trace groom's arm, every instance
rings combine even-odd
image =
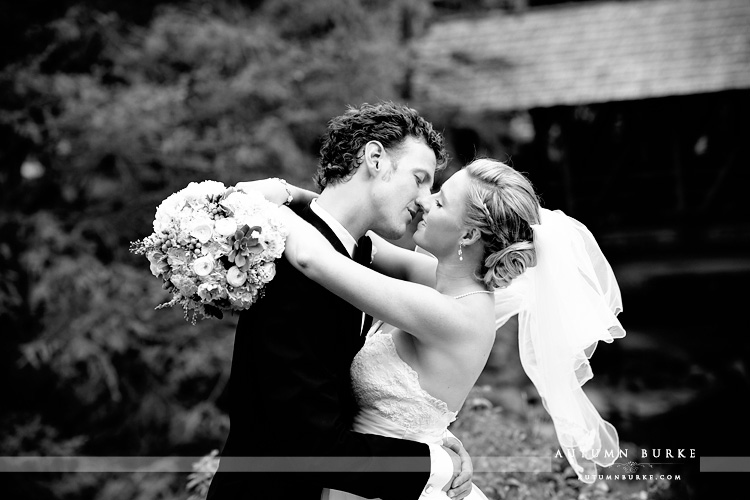
[[[368,498],[380,498],[384,500],[394,500],[408,498],[418,498],[433,491],[446,490],[460,468],[460,459],[455,453],[440,446],[351,431],[348,423],[337,415],[332,419],[326,418],[326,409],[318,407],[314,418],[306,420],[314,427],[307,430],[309,436],[319,436],[309,444],[313,455],[322,461],[332,458],[346,457],[346,471],[320,474],[320,486],[344,491]],[[325,394],[327,400],[333,403],[334,394]]]
[[[328,477],[323,483],[324,487],[345,491],[369,498],[376,497],[385,500],[407,498],[417,498],[435,491],[448,491],[454,478],[461,470],[461,459],[456,452],[439,445],[427,445],[429,452],[429,474],[426,479],[415,479],[414,484],[421,488],[418,492],[409,480],[402,482],[393,477],[379,477],[379,472],[389,470],[400,476],[415,469],[414,473],[423,466],[422,457],[392,457],[386,456],[372,457],[372,461],[359,471]],[[353,433],[366,440],[379,439],[393,439],[369,434]],[[412,441],[396,440],[398,447],[402,442],[411,445]],[[459,500],[466,495],[459,495]],[[399,458],[406,458],[402,461],[398,461]]]
[[[367,441],[393,440],[401,443],[387,445],[392,447],[392,451],[384,455],[359,458],[352,457],[346,472],[326,475],[321,479],[322,487],[344,491],[368,498],[380,498],[384,500],[393,500],[407,498],[417,498],[435,491],[447,491],[460,466],[460,458],[455,454],[438,445],[421,445],[428,448],[429,458],[425,465],[431,469],[425,470],[424,456],[402,456],[400,451],[395,451],[402,444],[410,444],[414,442],[360,433],[361,438]]]
[[[351,431],[352,402],[342,400],[341,377],[331,363],[326,360],[326,354],[337,350],[334,345],[326,343],[325,333],[312,329],[303,331],[287,332],[298,339],[293,342],[283,342],[283,350],[279,349],[276,362],[263,365],[262,378],[276,382],[262,387],[265,393],[263,407],[254,411],[263,415],[263,433],[255,436],[266,443],[279,456],[298,456],[315,457],[310,469],[319,471],[329,464],[336,470],[344,462],[347,471],[314,473],[314,481],[324,487],[345,491],[368,498],[380,498],[387,500],[418,498],[427,491],[442,490],[454,475],[453,460],[444,448],[417,442]],[[293,314],[291,310],[274,314],[268,325],[268,330],[279,332],[286,330],[285,319]],[[315,292],[303,286],[298,292],[304,295]],[[307,365],[302,359],[320,360]]]
[[[450,491],[452,498],[461,500],[471,492],[472,486],[470,481],[473,470],[470,457],[458,439],[448,432],[443,446],[433,444],[427,445],[429,452],[429,474],[426,479],[422,478],[412,481],[406,480],[407,472],[412,472],[421,467],[420,457],[414,456],[398,455],[399,450],[391,455],[379,455],[375,453],[358,468],[353,462],[349,473],[327,476],[323,483],[324,487],[345,491],[369,498],[376,497],[385,499],[417,498],[438,491]],[[422,445],[412,441],[395,439],[369,434],[351,432],[355,439],[362,439],[371,443],[378,441],[390,441],[386,446],[396,447]],[[386,475],[378,474],[386,470],[395,470],[395,474]],[[338,442],[346,445],[344,440]]]

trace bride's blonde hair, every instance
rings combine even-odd
[[[484,254],[476,276],[490,289],[502,288],[508,285],[511,280],[536,264],[536,256],[531,225],[540,223],[539,200],[530,181],[523,175],[504,163],[489,159],[477,159],[465,167],[470,179],[470,185],[467,200],[466,221],[468,226],[477,228],[485,245]]]

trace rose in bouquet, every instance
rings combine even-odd
[[[264,288],[275,276],[275,262],[283,253],[287,231],[278,215],[278,207],[256,192],[244,192],[215,181],[192,183],[165,199],[157,209],[152,234],[131,244],[131,252],[148,257],[152,274],[164,281],[163,287],[172,294],[172,300],[157,307],[161,308],[178,304],[184,308],[186,320],[191,311],[193,324],[199,312],[204,317],[222,317],[222,311],[240,311],[248,308],[263,295]]]

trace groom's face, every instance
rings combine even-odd
[[[370,229],[384,237],[392,239],[400,238],[418,212],[417,198],[429,195],[434,178],[436,166],[436,156],[432,149],[419,139],[408,137],[399,147],[387,152],[380,164],[380,174],[374,180],[372,192],[374,211],[374,221]]]

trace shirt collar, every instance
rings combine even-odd
[[[313,199],[310,206],[311,210],[327,224],[344,246],[349,254],[350,258],[354,254],[354,250],[357,246],[357,242],[354,238],[346,229],[343,225]]]

